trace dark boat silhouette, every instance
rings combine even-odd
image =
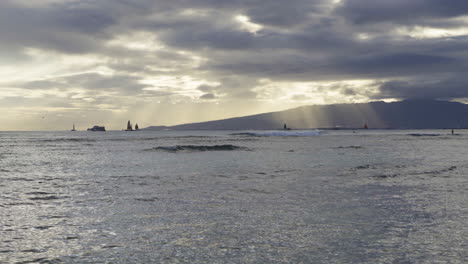
[[[128,120],[127,127],[125,130],[126,131],[133,131],[133,130],[130,120]]]
[[[72,127],[71,131],[76,131],[74,122],[73,125],[73,129]]]
[[[88,128],[87,131],[106,131],[104,126],[93,126],[92,128]]]
[[[122,131],[139,131],[139,127],[137,123],[136,122],[134,130],[130,121],[130,120],[128,120],[127,124],[127,128]]]

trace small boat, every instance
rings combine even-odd
[[[363,129],[368,129],[368,126],[366,122],[363,127]]]
[[[93,126],[92,128],[88,128],[87,131],[106,131],[104,126]]]
[[[72,127],[71,131],[76,131],[74,122],[73,125],[73,129]]]
[[[132,126],[130,120],[128,120],[127,127],[125,131],[133,131]]]
[[[137,123],[135,125],[135,131],[138,131],[139,129],[139,127]]]

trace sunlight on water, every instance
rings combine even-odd
[[[0,133],[0,263],[158,263],[162,262],[215,263],[467,263],[468,236],[466,150],[468,146],[468,132],[461,130],[450,136],[447,131],[359,131],[326,131],[168,132],[46,132]]]

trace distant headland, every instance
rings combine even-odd
[[[144,130],[266,130],[283,129],[285,122],[290,129],[309,129],[313,128],[332,129],[357,129],[366,126],[370,129],[433,129],[456,128],[468,128],[468,104],[448,101],[430,100],[407,100],[403,101],[387,103],[380,101],[367,103],[345,104],[319,105],[304,106],[283,111],[211,121],[170,126],[150,126]]]

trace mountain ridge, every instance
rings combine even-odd
[[[282,129],[284,124],[293,129],[312,129],[316,128],[329,129],[351,129],[362,128],[366,123],[369,128],[382,129],[415,129],[468,128],[468,104],[450,101],[434,100],[407,100],[387,103],[382,101],[377,101],[366,103],[316,105],[302,106],[286,110],[210,121],[183,124],[172,126],[150,126],[144,130],[269,130]]]

